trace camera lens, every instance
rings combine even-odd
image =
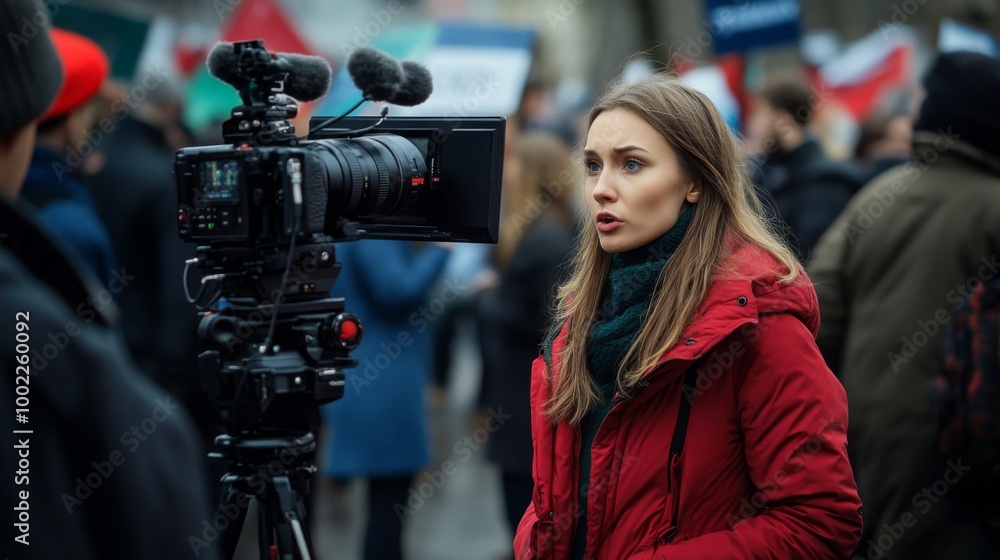
[[[398,135],[384,134],[366,136],[353,139],[329,139],[312,142],[308,146],[325,172],[325,180],[328,193],[327,219],[342,217],[351,219],[382,218],[408,213],[425,198],[423,180],[426,174],[425,156],[418,147],[408,140]]]

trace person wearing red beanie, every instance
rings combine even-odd
[[[78,177],[82,161],[98,147],[101,137],[93,133],[97,110],[93,102],[109,73],[109,59],[98,45],[81,35],[53,28],[50,34],[66,75],[56,98],[41,117],[34,154],[21,193],[22,198],[36,207],[38,217],[54,236],[92,271],[105,287],[109,287],[118,276],[124,277],[125,272],[119,271],[109,233],[98,215],[92,197]]]

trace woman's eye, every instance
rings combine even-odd
[[[600,165],[595,161],[589,161],[585,163],[588,173],[600,173],[601,169]]]
[[[636,160],[627,160],[625,166],[625,170],[632,172],[637,171],[642,168],[642,164]]]

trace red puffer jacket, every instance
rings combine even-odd
[[[700,310],[684,332],[680,343],[666,353],[629,400],[618,396],[594,439],[587,509],[587,554],[588,559],[788,559],[847,559],[861,537],[861,505],[846,452],[847,403],[844,389],[826,366],[814,342],[820,319],[815,292],[805,275],[793,285],[777,284],[778,262],[759,249],[744,247],[729,261],[740,274],[714,281]],[[540,357],[533,364],[531,402],[535,486],[533,498],[517,530],[514,545],[517,559],[568,559],[577,522],[580,434],[578,427],[549,421],[542,410],[552,391],[547,363]],[[693,391],[685,444],[680,456],[668,461],[687,369],[701,358]],[[554,367],[565,341],[565,328],[553,344]]]

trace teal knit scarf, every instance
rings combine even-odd
[[[666,263],[682,241],[691,221],[695,206],[691,206],[680,215],[676,224],[660,237],[641,247],[613,255],[609,274],[602,297],[602,304],[588,337],[587,350],[588,366],[607,402],[614,394],[616,374],[621,363],[643,324],[658,278]]]

